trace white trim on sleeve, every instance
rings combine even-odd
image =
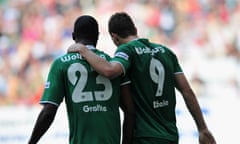
[[[47,103],[52,104],[58,107],[60,105],[56,103],[51,101],[40,101],[40,104],[46,104]]]

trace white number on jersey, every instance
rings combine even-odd
[[[154,58],[152,58],[150,64],[150,73],[151,79],[152,79],[154,83],[158,84],[158,87],[155,95],[158,96],[162,96],[163,90],[164,81],[165,77],[165,71],[163,66],[161,62],[158,60]]]
[[[88,77],[88,73],[87,69],[81,64],[79,63],[75,63],[71,65],[68,70],[68,78],[72,85],[75,85],[75,87],[72,94],[72,98],[73,102],[77,103],[81,102],[92,101],[94,100],[93,94],[94,93],[90,91],[86,91],[84,92],[83,90],[85,87],[87,83]],[[96,78],[96,83],[104,85],[105,89],[102,91],[94,91],[95,99],[98,101],[104,101],[109,100],[112,94],[112,86],[110,80],[100,75],[99,74]],[[79,72],[81,76],[79,77],[75,74],[77,74],[77,72]]]

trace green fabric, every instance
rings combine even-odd
[[[121,79],[120,77],[112,80],[110,80],[100,75],[94,71],[86,61],[82,58],[80,54],[76,53],[71,53],[63,56],[55,60],[52,65],[49,73],[48,78],[43,96],[40,103],[52,103],[58,106],[65,99],[66,106],[68,115],[70,136],[69,138],[70,144],[120,144],[120,122],[119,105],[120,85]],[[106,59],[106,60],[110,60],[110,57],[102,52],[95,49],[93,51],[98,55]]]
[[[174,141],[178,140],[178,131],[176,125],[175,107],[176,103],[175,92],[174,75],[177,74],[182,73],[182,70],[175,55],[171,50],[164,46],[152,43],[151,43],[146,39],[138,39],[130,42],[126,44],[121,45],[118,47],[112,62],[116,62],[121,63],[126,74],[130,79],[132,84],[133,90],[134,101],[136,106],[136,127],[134,135],[136,138],[149,137],[161,138]]]

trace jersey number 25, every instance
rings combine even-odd
[[[73,102],[77,103],[82,102],[90,101],[94,101],[94,97],[95,96],[95,100],[98,101],[105,101],[111,98],[112,94],[112,85],[110,80],[100,75],[99,74],[96,78],[96,84],[100,84],[104,85],[105,89],[102,91],[83,91],[87,83],[88,77],[88,72],[86,68],[82,64],[78,63],[75,63],[71,65],[68,70],[68,78],[72,85],[75,85],[75,87],[72,94],[72,98]],[[80,72],[81,76],[79,77],[75,74],[78,72]],[[93,97],[93,92],[94,94],[95,95]],[[81,75],[85,74],[84,75],[84,76]]]

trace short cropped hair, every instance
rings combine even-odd
[[[118,35],[123,38],[125,38],[131,35],[135,35],[137,34],[137,30],[134,23],[132,19],[127,13],[123,12],[118,12],[114,14],[110,17],[110,19],[108,25],[108,29],[110,34],[112,33],[116,33]]]
[[[98,24],[96,20],[91,16],[87,15],[83,15],[83,16],[78,17],[74,24],[74,31],[73,31],[75,39],[81,40],[85,40],[90,41],[94,43],[94,45],[96,45],[98,38],[99,33]]]

